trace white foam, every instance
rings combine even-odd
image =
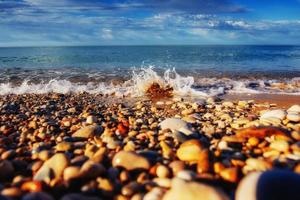
[[[152,83],[158,83],[162,87],[172,87],[175,95],[182,96],[204,97],[215,96],[226,93],[245,93],[249,94],[266,93],[288,94],[293,95],[300,95],[300,78],[295,78],[282,83],[288,86],[284,88],[276,87],[276,83],[280,86],[282,82],[274,80],[234,80],[226,78],[199,78],[196,80],[191,76],[182,76],[178,74],[174,68],[166,70],[161,76],[155,71],[153,66],[143,68],[133,70],[131,79],[120,84],[115,84],[104,82],[73,83],[65,79],[54,79],[44,83],[32,84],[29,80],[25,80],[21,85],[16,86],[10,83],[0,83],[0,95],[32,93],[41,94],[52,92],[59,93],[79,93],[86,92],[95,94],[96,93],[107,95],[112,95],[120,97],[139,97],[144,95],[146,91]],[[251,85],[252,82],[255,86]]]
[[[71,92],[78,93],[84,92],[93,93],[100,93],[105,95],[126,96],[138,97],[144,95],[148,87],[154,82],[158,83],[163,87],[169,86],[173,88],[176,95],[180,95],[201,96],[206,97],[210,95],[204,92],[198,91],[192,88],[194,81],[194,77],[183,77],[176,73],[175,69],[170,70],[166,70],[163,76],[159,76],[157,72],[154,71],[154,67],[152,66],[146,68],[142,68],[138,70],[134,70],[132,74],[132,78],[122,84],[118,85],[111,84],[102,82],[100,83],[73,83],[67,80],[60,80],[54,79],[46,83],[31,84],[28,80],[24,81],[21,85],[15,86],[10,83],[0,83],[0,95],[13,94],[18,94],[31,93],[42,94],[51,92],[60,93],[67,93]]]

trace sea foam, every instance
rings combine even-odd
[[[116,84],[108,82],[97,82],[93,81],[89,82],[73,82],[67,79],[53,79],[47,82],[33,83],[29,80],[25,80],[22,84],[16,85],[9,82],[0,83],[0,95],[33,93],[37,94],[41,94],[53,92],[58,93],[80,93],[85,92],[95,94],[111,95],[119,97],[139,97],[145,95],[146,91],[153,83],[157,83],[162,87],[172,87],[174,95],[182,96],[205,97],[221,95],[227,93],[249,93],[247,94],[268,93],[300,95],[300,78],[295,78],[291,80],[282,81],[272,80],[234,80],[226,78],[198,78],[196,79],[192,76],[182,76],[176,72],[175,68],[165,70],[164,73],[160,74],[156,72],[153,66],[152,66],[133,69],[131,77],[129,80]]]

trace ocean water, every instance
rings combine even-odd
[[[184,95],[193,95],[208,96],[221,95],[225,93],[277,93],[300,94],[300,46],[96,46],[89,47],[30,47],[0,48],[0,94],[10,94],[58,92],[62,93],[73,92],[84,92],[111,94],[125,96],[142,96],[147,86],[153,82],[158,82],[162,85],[171,85],[177,94]]]

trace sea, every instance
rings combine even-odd
[[[155,82],[164,87],[172,87],[177,95],[203,96],[204,97],[238,93],[252,94],[263,93],[300,95],[300,46],[252,45],[223,45],[192,45],[188,46],[182,45],[172,46],[85,46],[51,47],[0,47],[0,95],[34,93],[41,94],[51,92],[63,93],[78,92],[99,93],[107,95],[124,96],[143,96],[148,86]]]

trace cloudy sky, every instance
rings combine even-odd
[[[34,46],[57,45],[117,45],[192,44],[300,44],[300,0],[0,0],[0,46]]]

